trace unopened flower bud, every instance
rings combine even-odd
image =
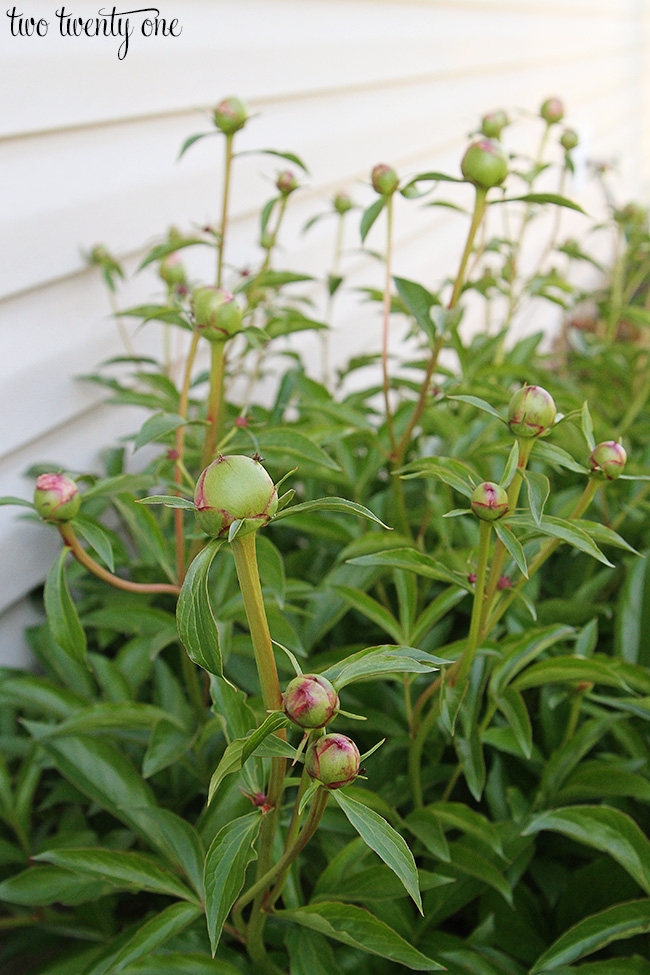
[[[161,261],[159,268],[159,277],[171,288],[177,288],[186,284],[187,280],[185,268],[178,253],[173,251]]]
[[[227,135],[231,135],[243,127],[248,117],[248,112],[247,107],[241,99],[233,96],[225,99],[214,109],[213,119],[215,126]]]
[[[501,184],[505,179],[508,173],[508,161],[506,155],[497,143],[487,138],[476,141],[469,146],[465,153],[461,162],[461,170],[465,178],[481,188],[487,189]]]
[[[477,576],[475,572],[470,572],[467,576],[467,580],[470,585],[474,585],[475,584],[477,580]]]
[[[565,110],[563,103],[558,97],[551,97],[544,101],[540,109],[540,116],[550,125],[560,122],[564,116]]]
[[[512,588],[512,582],[510,577],[508,574],[504,574],[499,577],[497,584],[497,590],[503,590]]]
[[[283,708],[286,715],[295,723],[303,728],[315,729],[322,728],[332,720],[339,708],[339,701],[337,692],[329,680],[320,675],[310,674],[304,674],[296,677],[289,683],[283,697]]]
[[[589,460],[589,464],[592,471],[601,471],[609,481],[617,478],[623,473],[628,455],[622,445],[616,441],[605,441],[597,445],[591,453]]]
[[[353,204],[348,194],[344,192],[340,192],[334,197],[333,204],[335,210],[340,216],[347,212],[352,208]]]
[[[556,408],[553,398],[544,388],[534,385],[523,387],[512,396],[508,409],[508,424],[513,434],[518,437],[534,437],[543,433],[554,424],[556,413]]]
[[[563,148],[568,151],[574,149],[579,143],[578,133],[571,129],[565,129],[561,136],[560,141]]]
[[[298,188],[298,181],[295,175],[289,170],[285,170],[278,175],[276,182],[276,187],[283,196],[287,196]]]
[[[198,480],[195,491],[194,500],[197,511],[197,525],[210,537],[226,537],[233,522],[240,520],[247,522],[239,534],[248,534],[265,525],[277,510],[277,492],[272,480],[259,461],[244,455],[220,456],[203,471]]]
[[[486,481],[478,485],[471,494],[470,503],[473,512],[482,521],[494,522],[502,517],[507,513],[509,505],[507,492],[504,488],[493,482]]]
[[[44,473],[37,478],[33,501],[37,512],[45,521],[62,522],[67,522],[76,516],[81,506],[81,496],[74,481],[62,474],[50,473]]]
[[[399,184],[399,180],[397,174],[393,168],[385,164],[378,164],[372,169],[371,178],[372,185],[376,192],[382,195],[387,196],[395,192]]]
[[[359,775],[360,757],[358,749],[354,742],[345,735],[333,733],[325,735],[319,738],[309,746],[305,759],[305,768],[312,779],[316,779],[329,789],[336,789],[346,785],[353,781]]]
[[[236,334],[241,330],[243,311],[230,292],[211,286],[206,286],[195,289],[192,296],[192,306],[197,328],[204,337],[213,342],[224,342]]]
[[[260,238],[260,246],[265,250],[269,250],[273,246],[274,240],[274,235],[270,231],[266,230],[262,234]],[[249,298],[250,300],[250,293]]]
[[[481,133],[489,139],[499,139],[504,128],[510,123],[507,115],[503,110],[497,110],[484,115],[481,121]]]

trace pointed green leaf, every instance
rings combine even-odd
[[[144,854],[91,847],[80,849],[63,848],[46,851],[33,857],[34,860],[48,862],[64,868],[122,886],[131,886],[137,889],[179,897],[184,900],[194,900],[194,895],[172,873],[161,868],[156,859]]]
[[[206,917],[213,957],[216,952],[224,924],[231,909],[243,886],[248,865],[258,857],[253,845],[259,832],[262,818],[258,810],[237,819],[223,827],[217,834],[206,856],[204,875]]]
[[[501,521],[496,521],[493,526],[498,537],[516,564],[523,575],[528,578],[527,566],[524,551],[519,541],[507,525]]]
[[[564,965],[569,965],[583,957],[600,950],[613,942],[650,932],[650,900],[640,900],[614,906],[583,919],[562,935],[535,963],[531,970],[531,975],[540,975],[547,972],[552,972]]]
[[[184,902],[180,902],[171,905],[145,922],[129,940],[112,960],[110,969],[111,975],[117,975],[133,963],[149,955],[183,930],[203,913],[200,907]]]
[[[181,416],[171,413],[161,412],[153,415],[146,420],[137,435],[134,441],[133,448],[134,452],[152,441],[164,436],[182,426],[186,424],[187,420]]]
[[[212,539],[195,558],[189,568],[179,596],[177,608],[177,625],[180,639],[192,661],[216,676],[223,677],[223,667],[218,630],[209,601],[208,576],[213,559],[223,543],[221,539]]]
[[[86,516],[78,515],[73,522],[73,527],[90,545],[104,562],[112,573],[115,567],[111,538],[108,532],[96,521]]]
[[[496,702],[507,720],[520,747],[526,758],[530,758],[532,753],[532,728],[529,714],[522,696],[511,686],[505,689]]]
[[[404,673],[430,673],[438,670],[440,665],[449,662],[415,648],[402,646],[383,645],[376,647],[371,647],[350,655],[323,672],[322,676],[334,684],[338,690],[353,682]]]
[[[272,520],[274,522],[298,513],[320,510],[325,510],[360,516],[369,520],[389,530],[389,526],[384,524],[372,511],[360,504],[337,497],[329,497],[301,503],[285,509],[277,513]]]
[[[69,549],[63,548],[50,570],[45,583],[44,598],[45,609],[53,638],[60,647],[71,657],[80,662],[86,662],[86,638],[75,606],[68,590],[65,575],[65,561]]]
[[[484,400],[478,397],[471,395],[458,395],[452,395],[447,397],[448,400],[458,401],[470,404],[482,411],[499,420],[505,424],[505,420],[497,410]]]
[[[538,472],[526,470],[522,472],[527,488],[531,513],[537,525],[541,524],[544,508],[550,493],[550,483],[547,477],[543,474]]]
[[[387,204],[388,200],[387,196],[382,196],[363,212],[360,227],[361,241],[363,244],[370,230],[381,212]]]

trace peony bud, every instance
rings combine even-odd
[[[399,184],[399,180],[397,174],[393,168],[385,164],[378,164],[372,169],[371,178],[372,185],[376,192],[382,195],[387,196],[395,192]]]
[[[309,746],[305,759],[305,768],[312,779],[316,779],[329,789],[336,789],[346,785],[353,781],[359,775],[360,757],[358,749],[354,742],[344,735],[335,733],[325,735],[319,738]]]
[[[62,522],[67,522],[76,516],[81,506],[81,497],[74,481],[62,474],[48,473],[39,476],[36,483],[33,501],[37,512],[45,521]]]
[[[265,525],[277,510],[277,492],[272,480],[259,461],[243,455],[220,456],[203,471],[197,482],[194,499],[197,510],[197,525],[210,537],[226,537],[233,522],[239,520],[248,521],[239,534],[248,534]]]
[[[352,202],[348,194],[344,192],[340,192],[334,197],[333,204],[335,211],[340,215],[342,215],[349,211],[353,206]]]
[[[504,488],[493,482],[486,481],[478,485],[472,493],[470,502],[473,513],[482,521],[494,522],[502,517],[507,513],[509,505],[507,492]]]
[[[556,97],[551,97],[544,101],[540,109],[540,116],[550,125],[555,124],[561,121],[565,114],[565,109],[561,100]]]
[[[508,409],[508,424],[513,434],[518,437],[534,437],[543,433],[554,424],[556,413],[556,408],[553,398],[546,390],[539,386],[525,386],[516,392],[511,398]]]
[[[481,133],[489,139],[500,139],[502,131],[509,123],[508,115],[502,110],[497,110],[483,116],[481,123]]]
[[[508,163],[506,155],[497,143],[489,139],[480,139],[469,146],[464,155],[461,164],[461,169],[464,177],[479,187],[486,189],[501,184],[505,179],[508,173]]]
[[[607,479],[612,480],[617,478],[623,473],[627,458],[626,452],[622,445],[616,441],[605,441],[597,445],[591,453],[589,460],[589,464],[592,472],[599,471],[603,473]]]
[[[298,188],[298,181],[295,175],[289,170],[285,170],[278,175],[276,182],[276,186],[277,188],[283,196],[287,196]]]
[[[187,281],[185,268],[178,253],[173,251],[161,261],[159,268],[159,277],[171,288],[177,288],[186,285]]]
[[[196,289],[193,293],[191,301],[197,328],[204,337],[213,342],[224,342],[240,331],[243,315],[243,311],[230,292],[211,286],[205,286]]]
[[[303,728],[316,729],[321,728],[330,722],[337,712],[339,707],[339,701],[337,693],[330,681],[320,675],[304,674],[293,679],[288,685],[283,697],[283,706],[285,714],[295,723]]]
[[[567,151],[574,149],[579,144],[579,138],[575,130],[567,129],[561,134],[560,142],[563,148]]]
[[[215,126],[227,135],[231,135],[243,127],[249,116],[247,107],[241,99],[233,96],[225,99],[214,109],[213,119]]]

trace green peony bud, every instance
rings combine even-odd
[[[48,473],[39,476],[36,483],[33,501],[37,512],[45,521],[60,522],[67,522],[76,516],[81,506],[81,497],[74,481],[62,474]]]
[[[579,138],[575,130],[569,129],[565,129],[561,136],[560,141],[563,148],[567,151],[575,149],[579,142]]]
[[[224,342],[241,331],[243,311],[230,292],[211,286],[198,287],[193,293],[191,301],[197,328],[204,337],[213,342]]]
[[[283,697],[283,706],[285,714],[295,723],[303,728],[316,729],[321,728],[330,722],[337,712],[339,707],[339,701],[337,693],[330,681],[320,675],[304,674],[293,679],[288,685]]]
[[[399,182],[397,174],[393,168],[385,164],[378,164],[372,169],[371,178],[372,185],[376,192],[385,196],[391,195],[398,188]]]
[[[360,755],[358,749],[354,742],[344,735],[335,733],[322,736],[308,747],[305,759],[305,767],[310,777],[320,782],[328,789],[336,789],[346,785],[353,781],[359,775]]]
[[[539,386],[525,386],[516,392],[511,398],[508,409],[508,423],[513,434],[518,437],[534,437],[543,433],[554,424],[556,413],[556,407],[552,397],[546,390]]]
[[[298,181],[295,175],[289,170],[285,170],[278,175],[276,182],[276,187],[283,196],[287,196],[298,188]]]
[[[502,487],[494,482],[485,481],[478,485],[472,493],[470,501],[472,510],[479,519],[484,521],[493,522],[501,518],[507,513],[509,507],[507,491]]]
[[[194,499],[197,510],[197,525],[210,537],[227,537],[232,522],[240,520],[248,522],[239,534],[249,534],[266,524],[277,510],[277,492],[272,480],[259,461],[243,455],[220,456],[203,471],[197,482]]]
[[[502,110],[497,110],[483,116],[481,123],[481,133],[489,139],[500,139],[502,131],[509,123],[508,115]]]
[[[225,99],[214,109],[213,119],[215,126],[227,135],[232,135],[243,127],[249,116],[247,107],[241,99],[233,96]]]
[[[339,215],[343,215],[354,206],[348,194],[344,192],[340,192],[334,197],[333,204],[335,210]]]
[[[187,283],[187,278],[185,268],[178,253],[174,252],[165,257],[161,262],[159,268],[159,277],[171,288],[175,288],[184,287]]]
[[[565,109],[561,100],[556,97],[551,97],[544,101],[540,109],[540,116],[550,125],[558,123],[562,120],[565,114]]]
[[[607,479],[612,480],[617,478],[623,473],[627,458],[626,452],[622,445],[616,441],[605,441],[597,445],[591,453],[589,460],[589,464],[592,472],[599,471],[603,473]]]
[[[461,162],[461,169],[464,177],[479,187],[486,189],[501,184],[505,179],[508,173],[508,161],[506,155],[497,143],[489,139],[481,139],[471,144],[466,151]]]

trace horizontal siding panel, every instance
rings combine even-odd
[[[133,35],[127,57],[118,63],[116,38],[60,38],[54,22],[46,38],[11,38],[5,30],[0,37],[6,76],[22,98],[3,101],[1,132],[8,136],[183,111],[195,106],[210,106],[221,93],[236,91],[256,104],[309,92],[344,90],[361,85],[395,83],[422,75],[437,76],[471,70],[475,74],[499,68],[505,58],[569,57],[586,45],[630,41],[639,7],[638,0],[555,4],[530,3],[436,4],[347,2],[324,0],[243,0],[207,4],[194,0],[184,3],[178,16],[184,29],[179,38],[147,39]],[[84,16],[96,15],[96,6],[86,3]]]

